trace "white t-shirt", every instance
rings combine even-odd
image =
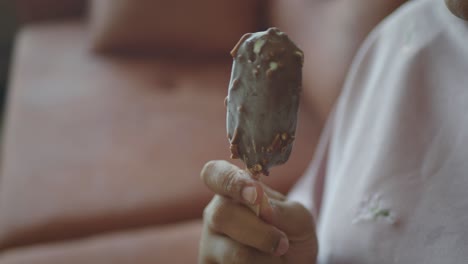
[[[370,35],[356,56],[335,109],[323,134],[315,159],[308,172],[297,184],[290,197],[305,204],[315,214],[319,239],[319,264],[384,264],[391,263],[414,264],[457,264],[468,263],[468,23],[452,15],[442,0],[418,0],[409,2],[380,24]]]

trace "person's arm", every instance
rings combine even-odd
[[[309,1],[297,0],[286,1],[280,0],[275,0],[271,2],[270,18],[272,25],[277,26],[295,39],[303,50],[305,55],[304,74],[304,93],[307,105],[313,114],[316,122],[320,122],[321,129],[341,91],[346,76],[353,58],[358,49],[370,31],[387,16],[407,0],[341,0],[329,1],[313,0]]]

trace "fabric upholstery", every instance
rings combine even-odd
[[[17,17],[20,23],[31,23],[49,20],[55,20],[67,18],[76,18],[82,16],[85,12],[87,6],[88,0],[12,0],[15,4]]]
[[[136,1],[132,0],[92,0],[91,5],[91,20],[92,42],[97,51],[113,51],[133,53],[183,54],[214,54],[228,56],[229,52],[243,34],[257,29],[257,23],[258,1],[244,0],[231,1],[203,0],[198,1],[184,0],[161,1],[149,0]]]
[[[162,224],[199,217],[211,194],[199,179],[199,172],[206,161],[213,159],[225,159],[229,157],[228,143],[226,137],[224,99],[229,79],[231,61],[171,61],[95,56],[87,48],[88,37],[85,25],[80,22],[35,25],[25,29],[18,40],[8,101],[6,127],[3,149],[2,179],[0,185],[0,245],[6,247],[73,238],[115,230]],[[265,180],[284,193],[303,172],[311,158],[315,143],[310,141],[315,130],[307,120],[308,116],[303,112],[293,153],[288,163],[272,171],[272,176]]]
[[[201,230],[201,225],[200,221],[194,221],[192,222],[182,223],[175,225],[123,231],[110,234],[89,237],[77,240],[50,244],[44,244],[35,246],[8,250],[0,254],[0,264],[120,264],[152,264],[157,263],[166,264],[197,264],[198,242]]]

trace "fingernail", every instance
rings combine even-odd
[[[242,191],[242,198],[247,202],[251,204],[254,204],[257,198],[257,192],[256,187],[252,186],[246,186]]]
[[[282,237],[284,238],[281,238],[276,249],[274,253],[275,256],[281,256],[285,254],[288,251],[289,247],[289,242],[287,238],[286,237]]]

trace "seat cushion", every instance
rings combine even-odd
[[[221,55],[228,56],[229,52],[244,33],[255,31],[257,27],[259,1],[243,0],[229,1],[207,0],[173,0],[169,1],[157,0],[136,1],[132,0],[91,0],[90,24],[92,29],[92,44],[98,51],[109,52],[154,53],[161,54],[172,53]]]
[[[34,246],[23,248],[8,250],[0,254],[0,264],[120,264],[148,264],[161,263],[182,264],[197,263],[198,248],[198,244],[201,232],[201,221],[192,221],[173,225],[112,233],[112,234],[99,235],[72,241]]]
[[[15,7],[15,14],[17,18],[20,23],[31,23],[43,21],[48,20],[57,20],[67,18],[75,18],[83,16],[85,12],[87,6],[88,0],[14,0],[9,2],[14,3]]]
[[[203,62],[148,60],[132,58],[94,56],[87,48],[88,36],[85,25],[79,22],[35,25],[23,30],[18,39],[8,99],[6,127],[3,143],[3,164],[0,187],[0,244],[4,247],[78,237],[101,232],[167,223],[200,217],[204,206],[212,195],[199,178],[199,172],[206,161],[213,159],[227,159],[230,155],[226,136],[224,100],[229,80],[230,61]],[[267,182],[282,192],[286,192],[305,169],[312,155],[314,142],[310,140],[315,130],[312,124],[303,122],[299,126],[296,144],[289,162],[273,171]],[[301,114],[302,120],[307,122],[307,114]]]

